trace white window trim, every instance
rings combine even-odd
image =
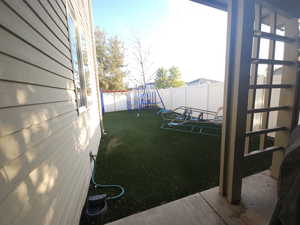
[[[76,18],[75,11],[72,6],[70,2],[68,2],[67,7],[67,17],[71,17],[75,25],[76,35],[77,41],[77,45],[78,53],[77,51],[78,57],[78,64],[79,68],[78,69],[79,73],[83,73],[84,83],[85,81],[85,75],[83,72],[82,64],[82,60],[80,38],[79,26]],[[74,80],[74,84],[75,88],[74,93],[75,91],[77,109],[78,115],[82,114],[82,113],[87,111],[87,96],[85,92],[85,84],[83,84],[83,88],[81,87],[83,89],[84,93],[84,97],[83,102],[84,100],[84,105],[80,106],[79,104],[80,104],[77,97],[78,93],[77,88],[76,90],[75,78]],[[69,41],[71,45],[71,40],[69,40]],[[68,30],[69,28],[69,23],[68,25]],[[72,49],[69,50],[72,51]]]

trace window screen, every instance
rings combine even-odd
[[[87,99],[88,104],[91,104],[92,102],[92,82],[90,66],[89,48],[90,47],[88,41],[84,32],[81,32],[80,35],[81,48],[82,62],[82,66],[84,74],[85,80],[86,89]]]

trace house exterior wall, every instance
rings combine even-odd
[[[91,166],[89,152],[96,154],[101,136],[98,88],[95,73],[96,72],[91,13],[91,1],[87,0],[1,0],[0,5],[0,171],[0,225],[7,225],[43,225],[50,224],[75,225],[79,223],[80,213],[86,198],[91,172]],[[89,64],[89,76],[86,80],[88,89],[86,108],[79,113],[76,98],[69,39],[67,14],[69,6],[73,8],[77,23],[81,30],[86,35]]]

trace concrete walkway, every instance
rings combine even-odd
[[[218,187],[177,200],[145,211],[116,221],[109,224],[110,225],[183,225],[187,224],[192,225],[267,225],[276,203],[276,181],[270,177],[267,171],[244,178],[243,182],[242,197],[242,201],[240,205],[233,206],[227,203],[225,199],[220,196],[218,192]]]

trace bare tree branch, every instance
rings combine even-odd
[[[137,71],[136,77],[139,77],[133,80],[140,82],[137,84],[141,85],[146,86],[147,83],[152,80],[155,74],[152,70],[153,62],[151,62],[150,57],[150,49],[144,45],[140,39],[136,37],[134,37],[134,38],[131,50],[133,58],[136,64],[136,73]]]

